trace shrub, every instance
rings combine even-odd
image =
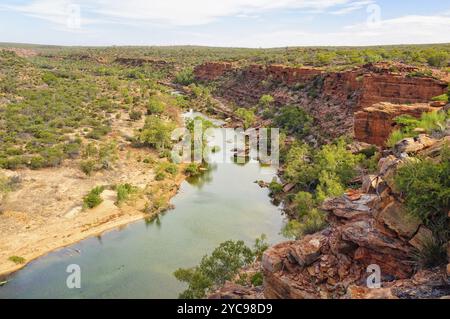
[[[235,112],[235,113],[238,117],[242,119],[244,127],[244,129],[246,129],[250,127],[255,121],[255,115],[253,110],[244,108],[238,108]]]
[[[84,197],[83,202],[84,200],[84,206],[91,209],[97,206],[103,202],[103,201],[100,195],[104,190],[105,188],[102,186],[98,186],[94,188]]]
[[[395,184],[399,191],[401,191],[405,199],[406,206],[413,215],[420,218],[425,224],[429,225],[434,221],[445,218],[449,209],[450,199],[450,157],[446,154],[447,150],[444,150],[442,156],[442,163],[435,163],[431,160],[418,160],[409,162],[398,169],[395,176]]]
[[[326,221],[326,214],[323,212],[317,209],[313,209],[306,215],[302,218],[300,225],[300,235],[302,236],[315,233],[325,228],[327,224]]]
[[[175,126],[172,122],[168,122],[161,119],[155,116],[149,116],[146,120],[143,128],[138,137],[138,140],[142,143],[150,146],[160,150],[165,148],[171,145],[171,134]]]
[[[279,113],[274,119],[274,124],[288,133],[293,134],[300,138],[303,137],[309,133],[313,120],[311,116],[307,114],[304,110],[296,106],[286,106],[281,109]]]
[[[255,251],[245,245],[243,241],[227,241],[222,243],[209,255],[204,256],[198,266],[191,268],[180,268],[174,272],[174,276],[179,280],[188,284],[188,288],[178,296],[181,298],[188,299],[197,299],[202,298],[213,288],[233,279],[240,269],[251,264],[255,259]],[[259,281],[255,279],[257,284]]]
[[[447,65],[449,57],[449,55],[447,52],[443,51],[436,51],[438,52],[434,52],[428,57],[427,61],[430,66],[437,67],[443,67]]]
[[[165,179],[166,178],[166,174],[163,172],[157,172],[155,176],[155,180],[157,181],[161,181]]]
[[[119,204],[129,199],[130,195],[137,192],[138,188],[127,183],[126,184],[122,184],[117,186],[117,203]]]
[[[142,117],[142,112],[138,110],[132,110],[129,115],[129,116],[132,121],[136,121],[141,119]]]
[[[308,192],[300,191],[302,192],[297,193],[293,201],[297,209],[298,215],[301,217],[306,215],[314,208],[315,204],[312,194]]]
[[[262,272],[260,271],[252,275],[250,282],[251,280],[252,285],[256,287],[261,286],[263,285],[264,277]]]
[[[30,161],[30,167],[33,169],[39,169],[45,167],[46,162],[44,158],[41,156],[33,156]]]
[[[150,97],[147,107],[147,111],[148,115],[159,114],[163,113],[165,109],[166,108],[164,103],[161,101],[160,101],[158,97],[154,96]]]
[[[272,180],[268,187],[272,196],[279,194],[282,192],[283,186],[275,180]]]
[[[405,138],[408,137],[407,134],[403,133],[399,130],[396,130],[392,131],[388,138],[388,139],[386,142],[386,146],[391,148],[393,147],[399,142]]]
[[[449,98],[447,94],[443,94],[432,98],[432,101],[449,102]]]
[[[186,68],[176,74],[175,79],[175,83],[176,83],[187,86],[193,83],[195,79],[193,69],[191,68]]]
[[[12,256],[8,258],[8,260],[14,262],[16,264],[24,264],[26,262],[25,258],[18,256]]]
[[[201,164],[194,163],[190,163],[185,167],[184,172],[185,174],[192,177],[197,176],[201,174],[200,165]]]
[[[425,268],[431,268],[442,265],[447,263],[447,257],[446,250],[443,244],[439,242],[433,238],[429,238],[423,242],[421,248],[414,252],[413,259],[417,267],[422,269]]]
[[[90,176],[95,169],[95,166],[96,164],[94,160],[85,160],[80,162],[80,168],[84,174],[85,173],[88,176]]]
[[[267,108],[274,103],[274,98],[270,95],[269,95],[265,94],[267,95],[262,95],[259,100],[259,106],[263,108]]]

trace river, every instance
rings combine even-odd
[[[173,272],[180,267],[188,267],[196,265],[204,255],[209,253],[222,242],[228,240],[243,240],[250,245],[263,233],[268,237],[268,242],[272,244],[285,239],[281,233],[285,220],[280,209],[271,203],[267,189],[261,188],[254,182],[259,179],[269,182],[276,176],[276,169],[269,166],[261,166],[257,161],[251,160],[246,165],[231,163],[217,163],[200,178],[183,182],[178,193],[171,201],[175,207],[152,221],[138,221],[125,227],[107,232],[100,236],[89,238],[71,246],[50,253],[32,262],[9,278],[7,284],[0,288],[0,298],[175,298],[186,286],[174,279]],[[66,267],[71,264],[78,264],[81,270],[81,288],[68,289],[66,283],[67,276]],[[224,148],[213,155],[219,158],[233,145],[227,142]]]

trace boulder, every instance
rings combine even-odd
[[[423,247],[424,244],[432,240],[433,240],[433,232],[424,226],[422,224],[419,229],[412,239],[409,242],[410,245],[419,250]]]
[[[377,217],[378,220],[383,223],[388,227],[393,230],[400,236],[409,239],[415,234],[418,229],[420,225],[420,220],[409,215],[404,206],[400,202],[394,201],[387,205],[384,209]]]
[[[377,175],[367,174],[369,175],[364,175],[362,178],[362,186],[361,191],[364,193],[375,193],[377,190],[379,186],[382,181],[382,179]]]
[[[362,218],[369,215],[371,209],[379,199],[375,194],[360,194],[359,199],[353,201],[348,197],[346,195],[339,197],[327,199],[321,206],[321,209],[328,211],[336,217],[351,220],[361,219]]]
[[[326,244],[327,240],[326,237],[318,233],[312,235],[307,235],[295,245],[292,246],[289,251],[289,256],[293,258],[297,262],[300,267],[306,267],[310,265],[317,260],[320,256],[322,247]]]
[[[412,153],[416,153],[435,144],[437,140],[431,138],[424,134],[420,134],[419,136],[410,138],[406,138],[398,142],[394,147],[394,151],[398,154],[405,153],[409,154]]]

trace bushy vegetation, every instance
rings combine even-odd
[[[244,127],[244,129],[247,129],[253,125],[256,119],[254,110],[245,108],[238,108],[235,112],[236,115],[242,120]]]
[[[415,258],[419,267],[432,267],[444,263],[446,259],[445,246],[450,238],[450,234],[448,220],[448,212],[450,209],[450,151],[447,144],[441,149],[441,157],[440,161],[434,161],[430,159],[425,159],[415,158],[409,161],[398,169],[395,176],[395,183],[396,187],[401,193],[405,201],[405,204],[410,214],[420,219],[428,228],[432,230],[433,238],[429,238],[427,242],[423,243],[423,247],[417,251]]]
[[[324,228],[326,224],[326,214],[317,208],[326,198],[338,196],[342,195],[346,189],[350,188],[352,179],[357,176],[360,167],[363,166],[366,156],[362,154],[356,155],[347,150],[345,139],[339,139],[335,143],[324,145],[320,148],[315,150],[304,144],[297,142],[291,146],[284,160],[285,166],[283,178],[286,182],[293,183],[298,193],[293,196],[288,198],[288,206],[295,221],[287,226],[290,234],[294,233],[297,237],[312,233]]]
[[[98,186],[94,188],[83,198],[84,206],[87,208],[91,208],[91,209],[101,204],[102,202],[101,194],[104,190],[106,188],[102,186]]]
[[[24,258],[20,256],[12,256],[8,258],[8,260],[15,263],[16,264],[24,264],[26,262],[25,258]]]
[[[187,86],[194,82],[194,73],[192,68],[187,68],[177,73],[175,77],[175,83],[176,83]]]
[[[138,141],[143,144],[157,149],[159,150],[163,150],[170,147],[172,143],[171,138],[171,133],[175,128],[175,124],[171,120],[167,119],[163,119],[159,117],[154,115],[149,115],[146,119],[143,129],[139,132],[138,137]]]
[[[220,244],[209,256],[205,255],[198,266],[191,268],[180,268],[174,272],[174,276],[179,280],[188,284],[188,288],[178,296],[185,299],[195,299],[204,298],[210,290],[222,284],[226,281],[232,281],[240,269],[250,264],[261,257],[263,252],[268,246],[263,235],[261,238],[257,239],[253,248],[247,247],[243,241],[227,241]]]
[[[404,138],[413,137],[417,136],[420,133],[415,129],[423,129],[426,133],[431,134],[444,131],[446,127],[446,123],[450,118],[450,112],[440,111],[435,111],[431,112],[428,112],[421,115],[420,119],[418,119],[409,115],[402,115],[397,117],[395,121],[399,128],[393,131],[386,142],[386,146],[392,147]]]
[[[123,202],[128,200],[132,194],[135,194],[138,190],[138,188],[128,183],[124,183],[126,184],[121,184],[116,187],[117,195],[117,204],[119,204]]]
[[[307,114],[304,110],[296,106],[284,106],[274,118],[274,125],[279,128],[285,131],[286,133],[294,135],[299,138],[303,137],[309,133],[313,120],[311,116]]]

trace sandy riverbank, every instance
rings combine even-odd
[[[93,209],[83,209],[81,205],[82,194],[89,190],[93,185],[109,184],[124,175],[122,171],[118,171],[101,174],[92,178],[84,178],[77,169],[68,167],[61,168],[36,171],[27,170],[18,172],[23,180],[20,190],[10,193],[2,205],[4,209],[0,216],[0,277],[4,277],[24,267],[27,263],[52,251],[75,243],[82,240],[145,218],[150,218],[169,206],[170,199],[176,194],[185,177],[180,173],[173,178],[158,182],[153,180],[152,172],[141,171],[141,176],[135,176],[134,182],[138,178],[147,185],[141,188],[141,195],[151,190],[159,199],[158,208],[151,208],[151,203],[146,196],[138,196],[125,204],[116,205],[116,191],[106,190],[102,193],[103,202]],[[17,264],[8,259],[12,256],[18,256],[25,259],[25,263]],[[127,174],[132,173],[133,169],[126,169]],[[19,210],[14,210],[15,205],[23,208]]]

